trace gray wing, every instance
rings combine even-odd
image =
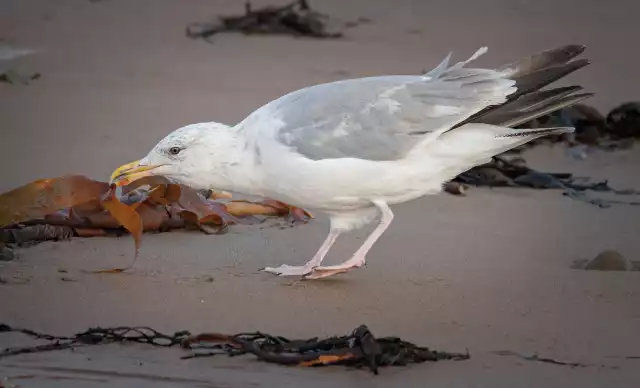
[[[283,124],[276,134],[276,139],[306,157],[314,160],[349,157],[380,161],[400,159],[417,143],[430,134],[437,135],[488,106],[505,102],[508,95],[516,91],[513,81],[506,78],[505,74],[494,70],[463,68],[465,64],[483,53],[482,48],[468,60],[448,67],[448,57],[436,68],[423,76],[384,76],[347,80],[318,85],[293,92],[265,106],[269,114]]]

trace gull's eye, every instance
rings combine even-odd
[[[179,147],[172,147],[167,151],[172,155],[176,155],[180,153],[182,149]]]

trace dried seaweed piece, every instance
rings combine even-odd
[[[231,201],[225,204],[226,207],[229,212],[237,217],[244,217],[257,215],[268,216],[274,216],[283,215],[281,211],[273,206],[241,200],[237,200],[235,201]]]
[[[640,191],[631,189],[621,190],[610,187],[607,181],[597,182],[589,182],[588,179],[578,178],[569,173],[554,173],[540,172],[527,167],[522,158],[518,158],[510,160],[501,156],[495,156],[491,162],[473,168],[457,176],[453,181],[466,184],[478,186],[501,187],[505,186],[512,187],[543,189],[557,189],[564,190],[563,195],[587,203],[606,209],[614,204],[640,206],[640,201],[627,201],[611,199],[593,198],[588,195],[587,191],[602,192],[609,192],[619,195],[640,195]]]
[[[69,337],[54,336],[26,329],[16,328],[0,323],[0,332],[19,332],[38,339],[49,340],[50,344],[28,347],[6,349],[0,353],[0,358],[22,354],[76,348],[81,346],[131,342],[164,347],[171,347],[179,344],[183,349],[193,349],[195,353],[181,358],[186,359],[224,354],[231,356],[252,354],[262,361],[281,365],[316,366],[339,365],[358,368],[368,367],[374,374],[378,374],[378,368],[385,366],[399,366],[430,361],[449,360],[465,360],[470,358],[469,354],[454,353],[435,351],[425,347],[421,347],[394,337],[376,338],[365,325],[358,326],[350,335],[321,339],[293,340],[280,336],[275,336],[259,332],[230,335],[217,333],[204,333],[192,336],[188,331],[180,331],[170,335],[161,333],[149,327],[131,327],[93,328]],[[206,353],[196,352],[201,349],[211,351]]]
[[[85,237],[115,235],[127,230],[134,236],[136,249],[134,263],[139,250],[141,233],[145,231],[160,232],[183,228],[194,228],[209,234],[225,232],[229,224],[243,223],[252,224],[254,215],[275,216],[291,215],[294,219],[305,221],[312,216],[303,210],[277,201],[267,201],[263,203],[254,203],[243,201],[220,202],[207,197],[229,197],[229,193],[200,193],[186,186],[171,184],[166,178],[160,177],[143,178],[118,189],[110,187],[107,183],[99,182],[80,176],[68,176],[59,178],[40,180],[0,195],[0,219],[4,219],[6,224],[0,226],[0,242],[15,243],[19,245],[32,244],[40,241],[65,239],[75,236]],[[129,267],[102,272],[121,272]]]
[[[289,205],[280,201],[272,200],[266,200],[261,202],[272,207],[278,211],[280,215],[285,215],[291,218],[292,221],[296,223],[302,222],[302,223],[306,222],[313,217],[311,213],[304,209],[297,207]]]
[[[178,199],[176,203],[182,210],[192,214],[196,217],[197,223],[225,225],[229,223],[242,223],[242,220],[230,214],[223,204],[209,200],[196,191],[188,188],[184,186],[180,186],[181,191]]]
[[[146,202],[140,204],[136,209],[142,221],[143,231],[153,231],[151,232],[166,231],[175,228],[176,224],[170,219],[170,215],[163,206],[155,206]]]
[[[328,16],[311,9],[307,0],[299,0],[283,6],[266,6],[254,10],[249,2],[245,3],[245,14],[240,16],[220,16],[217,21],[206,23],[193,23],[187,26],[186,35],[193,39],[201,38],[206,39],[218,33],[233,31],[249,34],[287,34],[297,36],[305,36],[317,38],[339,38],[344,34],[336,27],[331,27],[332,21]],[[355,26],[356,22],[351,22],[349,27]],[[364,19],[359,22],[364,22]]]
[[[611,110],[605,119],[612,137],[619,139],[624,138],[640,138],[640,102],[627,102]]]
[[[11,226],[0,228],[0,242],[24,244],[30,242],[65,239],[69,237],[67,231],[72,230],[76,236],[81,237],[116,235],[121,226],[115,217],[100,206],[92,211],[93,213],[83,210],[82,217],[78,216],[74,207],[47,216],[42,219],[28,220],[24,222],[19,226]],[[142,220],[144,232],[165,232],[176,229],[183,229],[192,226],[199,228],[197,223],[204,224],[209,227],[214,227],[218,225],[216,217],[205,217],[199,221],[195,215],[175,205],[162,206],[145,203],[139,205],[136,209]],[[289,215],[289,209],[285,210],[264,204],[238,200],[216,205],[224,207],[225,212],[238,219],[245,224],[252,224],[251,217],[255,215],[273,217]],[[46,236],[46,238],[33,239],[34,234]],[[211,228],[205,231],[211,234]],[[170,214],[172,208],[175,212]],[[45,227],[48,232],[43,232]],[[18,238],[12,237],[19,234]],[[293,210],[297,212],[302,210]]]
[[[587,367],[592,365],[586,364],[575,362],[568,362],[560,361],[550,358],[545,357],[541,357],[536,354],[529,356],[523,355],[519,353],[506,350],[501,351],[493,351],[494,354],[504,356],[514,356],[527,361],[532,361],[546,363],[563,366],[568,366],[573,368],[578,367]]]
[[[629,201],[610,199],[606,199],[592,196],[584,190],[578,190],[570,188],[564,191],[563,195],[572,199],[587,203],[598,207],[603,209],[613,207],[611,206],[615,205],[640,206],[640,201]],[[613,189],[612,192],[616,192]]]
[[[81,237],[103,237],[108,235],[107,231],[105,229],[87,228],[74,228],[74,229],[76,236]]]
[[[107,183],[95,181],[79,175],[69,175],[57,178],[38,180],[0,195],[0,227],[18,223],[28,220],[42,218],[61,209],[66,208],[98,198],[107,191],[109,187]]]
[[[517,177],[512,181],[519,186],[542,189],[563,189],[567,187],[561,180],[557,178],[552,175],[535,171],[531,171]]]
[[[77,235],[74,229],[68,226],[50,225],[44,224],[46,225],[39,225],[27,226],[19,228],[5,229],[0,229],[0,244],[7,243],[22,245],[29,243],[34,243],[43,241],[60,240],[67,240]]]
[[[102,206],[110,212],[118,221],[122,225],[130,232],[134,239],[135,247],[135,254],[132,262],[128,267],[104,270],[97,271],[100,273],[118,273],[130,268],[134,265],[139,253],[143,228],[142,220],[135,208],[122,203],[115,195],[115,186],[113,186],[107,193],[101,202]]]
[[[512,180],[505,174],[503,170],[496,165],[483,165],[472,169],[456,177],[453,181],[479,186],[501,187],[508,186],[516,186]]]
[[[159,185],[154,188],[151,192],[149,196],[150,201],[156,204],[163,205],[167,205],[179,201],[181,197],[183,191],[180,185],[174,184],[168,184],[164,185]]]

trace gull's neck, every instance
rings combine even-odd
[[[230,127],[223,138],[226,143],[226,147],[222,147],[221,155],[224,158],[218,158],[219,178],[223,190],[233,191],[249,195],[262,195],[262,176],[260,170],[260,153],[256,148],[255,144],[244,136],[244,132],[235,127]]]
[[[233,127],[229,127],[227,131],[216,131],[216,143],[215,152],[211,157],[211,161],[210,170],[211,176],[209,189],[214,189],[230,191],[251,195],[262,195],[262,183],[258,167],[258,163],[259,154],[257,154],[254,146],[243,136],[242,132]]]

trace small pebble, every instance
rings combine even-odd
[[[4,247],[0,247],[0,261],[11,261],[15,259],[15,255],[12,249],[8,248],[10,247],[2,246]]]
[[[613,271],[627,271],[631,270],[631,263],[623,256],[618,252],[614,250],[605,250],[599,254],[593,259],[588,262],[585,266],[585,270]]]
[[[443,185],[444,192],[445,191],[450,194],[459,195],[465,195],[466,191],[468,188],[468,186],[464,184],[457,182],[448,182]]]
[[[585,145],[579,145],[570,148],[566,151],[569,156],[577,160],[583,160],[587,158],[588,156],[586,150],[587,152],[587,146]]]
[[[213,277],[209,275],[204,275],[206,276],[203,276],[202,280],[205,282],[214,282],[214,278]]]

